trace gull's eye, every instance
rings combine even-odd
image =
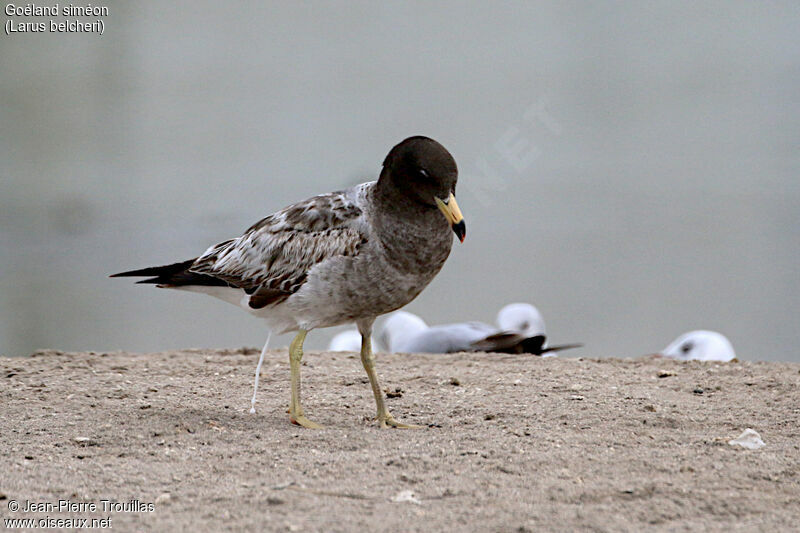
[[[681,349],[682,353],[686,354],[690,352],[693,348],[694,346],[692,342],[687,342],[682,345],[680,349]]]

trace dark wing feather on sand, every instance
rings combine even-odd
[[[477,351],[504,353],[521,353],[518,349],[525,337],[519,334],[510,332],[500,332],[488,336],[472,343],[471,346]]]
[[[470,345],[476,350],[485,352],[527,354],[541,355],[545,353],[559,351],[567,349],[581,347],[583,344],[573,344],[545,347],[546,339],[545,335],[540,335],[529,337],[511,332],[500,332],[474,342]]]
[[[306,201],[293,205],[263,219],[247,230],[242,236],[211,247],[187,269],[192,273],[210,276],[242,289],[251,295],[249,305],[256,309],[284,300],[303,285],[311,268],[326,259],[337,256],[355,256],[366,241],[366,236],[356,223],[362,212],[352,199],[346,197],[344,191],[314,197]]]
[[[568,349],[579,348],[585,346],[581,343],[574,343],[570,344],[551,346],[543,349],[541,353],[544,354],[544,353],[560,351]]]

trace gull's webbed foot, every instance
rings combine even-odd
[[[408,424],[397,422],[391,414],[387,413],[383,416],[379,416],[378,419],[379,426],[382,428],[413,429],[422,429],[423,426],[412,424]]]
[[[299,415],[297,416],[290,416],[290,420],[293,424],[307,428],[312,429],[323,429],[323,426],[312,421],[307,418],[303,415]]]

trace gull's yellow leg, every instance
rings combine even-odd
[[[322,426],[306,418],[302,409],[300,399],[300,365],[303,355],[302,346],[308,331],[300,329],[290,346],[289,352],[291,375],[291,399],[289,412],[291,422],[304,427],[314,429],[321,429]]]
[[[365,334],[362,330],[362,336],[361,357],[362,363],[368,375],[377,406],[377,420],[381,428],[392,427],[410,429],[420,429],[422,426],[401,423],[395,420],[386,407],[384,401],[383,396],[374,367],[374,357],[371,346],[370,334]]]

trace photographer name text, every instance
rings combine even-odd
[[[107,499],[101,499],[97,502],[91,501],[73,501],[66,499],[62,499],[55,502],[51,501],[34,501],[28,500],[20,501],[12,500],[7,503],[8,510],[12,512],[35,513],[94,513],[98,512],[105,513],[151,513],[155,511],[155,502],[143,502],[137,499],[125,501],[119,501]]]

